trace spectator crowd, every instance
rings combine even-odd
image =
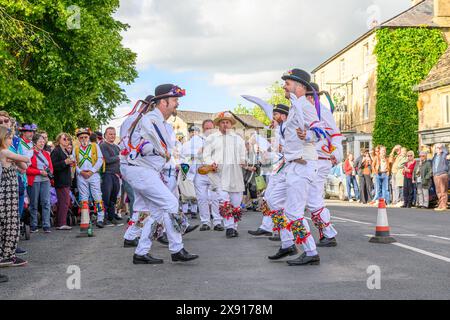
[[[430,195],[434,194],[437,202],[436,211],[447,211],[450,167],[450,157],[448,151],[443,144],[436,144],[432,155],[429,151],[419,151],[419,158],[415,159],[415,152],[398,145],[388,154],[385,146],[377,146],[373,151],[363,150],[362,154],[356,160],[353,154],[348,154],[343,166],[346,177],[346,183],[348,200],[352,203],[354,195],[355,200],[365,204],[375,205],[378,199],[384,199],[386,204],[397,207],[407,208],[416,207],[422,209],[430,207]]]

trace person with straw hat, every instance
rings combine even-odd
[[[241,219],[241,204],[245,188],[242,167],[246,162],[246,152],[244,140],[231,129],[236,124],[236,120],[231,112],[224,111],[217,114],[214,118],[213,123],[219,128],[218,132],[209,135],[205,142],[203,153],[203,158],[206,164],[212,166],[214,172],[209,173],[211,179],[214,183],[219,196],[219,211],[223,219],[225,229],[227,238],[233,238],[238,236],[237,228],[238,223]]]

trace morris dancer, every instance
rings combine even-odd
[[[273,208],[272,217],[275,229],[280,230],[282,245],[278,252],[268,259],[277,260],[287,256],[295,255],[298,251],[293,240],[303,245],[304,253],[295,260],[288,261],[288,265],[305,265],[309,264],[316,265],[320,264],[320,258],[317,251],[315,242],[310,233],[309,224],[304,218],[304,214],[310,189],[317,176],[317,161],[318,157],[314,143],[318,140],[317,133],[321,129],[319,120],[313,106],[308,101],[305,96],[308,90],[312,91],[310,83],[310,74],[297,68],[284,74],[282,78],[285,82],[284,89],[286,93],[286,98],[290,98],[292,105],[285,126],[285,142],[284,151],[286,162],[286,167],[283,171],[283,177],[273,190],[273,194],[280,195],[276,198],[272,196],[267,199],[268,207]],[[305,135],[304,140],[299,139],[297,128],[300,128],[300,133]],[[308,109],[314,111],[308,113]]]
[[[317,244],[318,247],[335,247],[337,244],[336,238],[337,232],[331,222],[330,212],[325,206],[324,196],[323,192],[326,179],[331,169],[333,164],[339,163],[343,160],[342,141],[342,134],[337,126],[333,116],[332,111],[321,104],[320,111],[320,120],[324,122],[327,137],[316,144],[316,148],[318,156],[317,178],[311,186],[309,192],[306,211],[311,213],[311,217],[314,224],[319,229],[320,240]],[[307,91],[306,96],[307,100],[314,106],[314,91]],[[311,84],[317,94],[320,92],[318,84],[312,83]]]
[[[128,161],[129,156],[134,159],[137,155],[137,148],[139,145],[141,139],[140,132],[140,119],[147,113],[152,110],[154,106],[151,102],[154,96],[149,94],[144,101],[139,100],[133,109],[128,115],[127,119],[123,123],[120,128],[120,139],[119,146],[121,150],[120,157],[121,163],[122,187],[126,188],[126,191],[130,200],[130,214],[131,218],[129,222],[129,226],[124,236],[124,247],[137,247],[142,228],[138,227],[139,212],[146,211],[145,200],[141,199],[139,194],[135,194],[133,189],[128,181],[127,175]]]
[[[272,236],[273,226],[271,215],[271,211],[267,203],[267,200],[272,194],[274,188],[283,178],[283,171],[285,167],[285,161],[283,151],[285,129],[285,125],[289,112],[289,107],[282,104],[278,104],[273,109],[273,118],[271,127],[276,128],[276,142],[273,147],[277,149],[277,154],[278,156],[273,166],[273,170],[266,189],[264,192],[263,202],[261,206],[261,210],[263,215],[262,225],[255,231],[248,230],[248,233],[255,236]],[[272,195],[276,199],[279,195]]]
[[[177,99],[185,95],[185,91],[174,85],[168,84],[158,86],[155,91],[155,96],[152,100],[155,104],[155,109],[140,119],[140,134],[142,138],[138,146],[135,158],[128,156],[128,167],[126,171],[127,179],[132,186],[134,191],[145,203],[145,210],[139,213],[138,223],[142,228],[142,233],[133,258],[133,264],[160,264],[164,261],[153,257],[149,254],[152,244],[152,236],[157,230],[158,226],[164,222],[168,238],[172,261],[190,261],[198,258],[198,256],[190,254],[184,249],[182,234],[187,228],[187,222],[178,211],[179,207],[178,200],[161,179],[162,170],[172,156],[172,146],[169,142],[170,136],[166,126],[166,121],[175,111],[179,104]]]
[[[190,168],[187,178],[193,181],[202,225],[199,231],[206,231],[211,230],[211,216],[212,216],[213,231],[224,231],[222,224],[222,218],[219,212],[219,195],[207,175],[198,174],[198,170],[204,163],[202,154],[206,138],[212,133],[214,126],[214,122],[211,120],[205,120],[202,124],[203,136],[195,132],[191,139],[183,146],[182,153],[183,157],[191,159]]]
[[[34,124],[24,124],[17,129],[20,133],[20,144],[23,151],[24,155],[30,158],[30,160],[33,155],[33,146],[34,146],[32,141],[33,137],[37,130],[37,126]]]
[[[237,229],[238,223],[241,219],[241,204],[245,188],[244,184],[242,166],[245,165],[246,157],[246,152],[244,140],[230,129],[236,124],[236,120],[230,112],[221,112],[214,118],[214,124],[219,127],[219,131],[211,135],[206,139],[204,148],[203,157],[206,164],[212,166],[215,172],[210,173],[212,179],[215,185],[218,189],[219,199],[219,211],[223,219],[227,238],[238,237]]]
[[[97,214],[97,228],[104,228],[104,212],[101,188],[101,180],[99,172],[103,165],[103,156],[100,148],[98,144],[89,142],[91,132],[89,128],[77,129],[76,135],[79,141],[80,145],[75,147],[73,151],[73,155],[76,162],[77,185],[79,192],[79,198],[82,208],[84,204],[88,206],[90,196],[92,196]]]

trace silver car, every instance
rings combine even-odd
[[[339,163],[339,164],[331,168],[330,172],[327,177],[325,185],[325,198],[328,199],[332,197],[336,197],[343,201],[348,199],[346,183],[346,176],[343,169],[343,163]]]

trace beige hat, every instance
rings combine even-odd
[[[224,120],[228,120],[234,125],[236,124],[236,120],[232,114],[230,112],[226,111],[225,112],[221,112],[215,115],[214,120],[213,120],[215,125],[218,126],[220,122]]]

